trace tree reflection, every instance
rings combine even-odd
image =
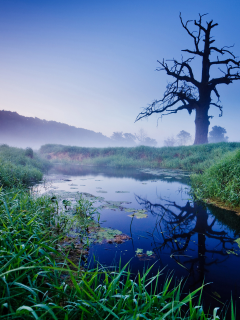
[[[153,231],[151,236],[155,245],[154,252],[161,258],[161,253],[165,252],[170,252],[170,257],[176,261],[179,265],[186,269],[193,278],[193,285],[202,284],[206,273],[211,265],[224,262],[229,256],[229,250],[234,250],[232,245],[236,245],[235,238],[231,237],[226,231],[220,230],[216,223],[216,218],[208,213],[206,208],[194,202],[187,201],[184,206],[177,205],[175,202],[161,199],[161,203],[151,203],[149,200],[136,196],[137,202],[152,214],[158,217]]]

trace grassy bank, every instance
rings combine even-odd
[[[233,152],[229,153],[209,168],[201,175],[194,175],[190,178],[192,179],[193,192],[196,198],[206,200],[216,204],[220,206],[225,206],[236,209],[240,212],[240,150]]]
[[[139,319],[217,319],[215,309],[212,315],[207,315],[200,306],[201,302],[196,300],[197,306],[193,305],[194,296],[201,292],[201,288],[181,298],[181,285],[176,285],[173,290],[168,289],[172,280],[167,278],[160,291],[158,284],[162,273],[150,277],[151,269],[146,270],[143,274],[133,278],[130,272],[126,267],[110,271],[103,268],[82,271],[80,258],[78,262],[72,262],[69,258],[72,254],[76,257],[77,249],[72,245],[62,247],[62,240],[70,225],[64,221],[59,220],[59,205],[50,198],[46,197],[35,198],[24,190],[12,190],[7,192],[0,190],[0,248],[1,252],[0,269],[0,318],[7,319]],[[231,319],[236,319],[233,314]],[[225,319],[222,314],[221,319]]]
[[[196,172],[202,172],[224,156],[228,152],[233,151],[240,148],[240,143],[228,143],[224,142],[220,143],[194,146],[168,147],[158,148],[142,146],[131,148],[88,148],[68,146],[48,144],[41,147],[39,152],[44,158],[54,162],[78,163],[84,165],[108,166],[117,167],[125,167],[142,168],[146,167],[151,168],[162,168],[179,169]]]
[[[16,186],[20,184],[27,185],[32,182],[41,180],[43,173],[47,171],[51,167],[49,161],[39,158],[37,154],[33,152],[31,148],[24,149],[16,148],[5,145],[0,145],[0,185],[5,187],[9,187]]]

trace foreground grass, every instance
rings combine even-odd
[[[222,204],[231,208],[240,208],[240,150],[233,152],[229,153],[219,161],[206,170],[202,175],[194,175],[191,177],[192,181],[193,192],[195,196],[199,199],[211,199],[211,201],[216,202]]]
[[[212,315],[206,315],[201,306],[201,301],[194,307],[193,300],[196,295],[201,293],[202,288],[182,297],[181,292],[181,284],[169,289],[172,279],[167,279],[159,291],[160,272],[150,277],[151,268],[133,278],[127,266],[110,271],[100,267],[96,269],[83,271],[80,265],[81,259],[77,265],[68,259],[68,252],[61,250],[60,239],[67,230],[61,229],[61,234],[55,231],[60,229],[56,204],[46,197],[34,198],[24,190],[13,190],[7,191],[0,190],[0,318],[7,319],[126,319],[216,319],[217,310],[215,309]],[[231,319],[236,319],[233,310]]]
[[[51,167],[49,162],[38,157],[30,148],[26,149],[14,148],[7,145],[0,145],[0,185],[7,187],[17,186],[18,184],[27,185],[32,182],[41,180],[43,173],[47,171]]]
[[[88,148],[68,146],[49,144],[42,146],[39,151],[41,155],[47,159],[57,162],[64,162],[68,163],[73,162],[86,165],[141,168],[145,167],[152,168],[162,168],[179,169],[196,172],[202,172],[224,156],[228,152],[233,151],[240,148],[240,143],[229,143],[223,142],[221,143],[192,146],[170,147],[157,148],[142,146],[130,148]]]

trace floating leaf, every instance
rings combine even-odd
[[[153,251],[150,250],[145,253],[149,256],[153,255]]]
[[[140,254],[144,253],[143,252],[143,249],[137,248],[137,250],[135,251],[137,255]]]
[[[237,242],[239,249],[240,247],[240,238],[236,239],[235,242]]]
[[[130,191],[115,191],[115,193],[130,193]]]
[[[138,219],[146,218],[149,216],[146,214],[142,213],[138,211],[136,212],[132,213],[134,214],[128,215],[128,216],[132,218],[135,217]]]

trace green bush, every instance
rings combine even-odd
[[[18,148],[10,147],[6,145],[0,145],[0,186],[9,187],[16,186],[20,184],[27,185],[34,181],[38,181],[42,179],[43,173],[47,171],[51,166],[49,162],[45,160],[38,157],[37,154],[33,153],[32,149],[28,148],[26,150]]]
[[[199,199],[211,199],[223,202],[225,204],[230,207],[240,207],[240,150],[229,153],[226,155],[219,161],[206,170],[202,175],[193,175],[191,179],[192,179],[193,194]]]

